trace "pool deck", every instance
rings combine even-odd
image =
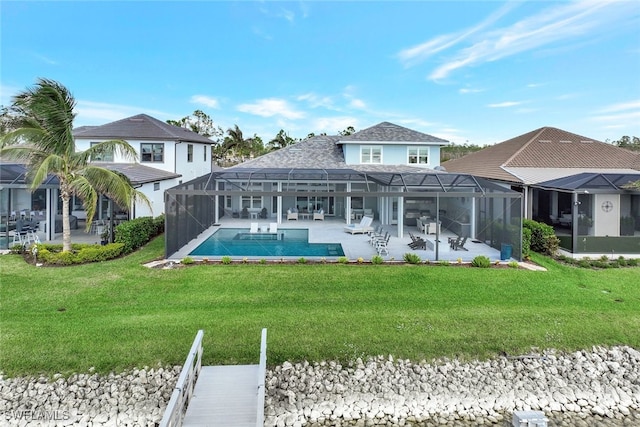
[[[365,234],[351,234],[344,231],[345,223],[343,219],[327,219],[323,221],[304,220],[292,221],[284,221],[278,225],[278,229],[299,228],[305,228],[309,230],[309,243],[341,243],[347,259],[354,260],[361,258],[368,261],[377,253],[374,247],[369,244],[369,236]],[[464,262],[469,262],[478,255],[484,255],[493,261],[500,260],[500,251],[482,243],[473,243],[471,239],[467,240],[465,247],[468,251],[462,250],[454,251],[450,249],[447,240],[455,235],[447,230],[443,229],[440,238],[442,242],[439,247],[438,260],[446,260],[454,262],[460,259]],[[387,225],[382,228],[391,234],[388,246],[389,253],[381,256],[386,260],[402,260],[405,253],[413,252],[419,255],[422,260],[436,261],[435,251],[430,249],[424,250],[412,250],[408,245],[411,241],[409,231],[415,235],[419,234],[415,226],[404,227],[404,238],[397,238],[397,225]],[[231,219],[225,218],[220,221],[220,225],[211,227],[171,256],[170,260],[179,260],[188,256],[199,261],[203,256],[192,256],[188,254],[219,228],[244,228],[249,229],[252,222],[257,222],[261,226],[269,224],[272,220]],[[246,259],[272,259],[269,257],[253,257],[247,256]],[[433,241],[435,236],[431,235],[427,236],[421,236]],[[210,260],[216,260],[222,257],[206,256]],[[374,220],[373,227],[377,227],[378,222]],[[304,257],[313,261],[316,257]],[[330,261],[333,257],[323,257]],[[282,257],[296,259],[300,257]]]

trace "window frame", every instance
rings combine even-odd
[[[94,162],[104,162],[113,163],[114,161],[114,153],[112,149],[111,152],[107,153],[103,153],[100,157],[101,158],[94,158],[97,156],[92,156],[91,161]],[[93,147],[96,145],[102,143],[95,141],[91,141],[89,146]]]
[[[187,161],[188,163],[192,163],[193,162],[194,148],[193,144],[187,144]]]
[[[164,163],[164,149],[165,143],[140,143],[140,163]],[[161,159],[159,160],[156,159],[158,153],[155,151],[159,146]],[[145,154],[149,156],[149,160],[145,160]],[[146,147],[149,149],[149,153],[144,152]]]
[[[367,146],[360,146],[360,164],[383,164],[383,147],[378,145],[369,145]],[[377,158],[378,161],[374,161],[376,158],[375,151],[379,152],[378,153]]]
[[[428,147],[412,146],[408,146],[407,149],[407,165],[429,165],[429,160],[430,150]],[[411,162],[412,156],[415,156],[416,162]],[[423,158],[426,160],[424,162],[420,162],[421,158]],[[415,154],[412,154],[412,151],[415,151]],[[420,154],[424,152],[426,154]]]

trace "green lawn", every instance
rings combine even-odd
[[[436,266],[346,265],[209,265],[170,270],[148,269],[141,264],[162,255],[163,238],[157,239],[141,251],[120,260],[76,267],[40,268],[25,264],[19,256],[0,256],[0,368],[6,376],[82,372],[93,366],[100,372],[157,364],[182,364],[197,330],[205,329],[204,364],[257,363],[261,327],[268,328],[268,364],[273,365],[285,361],[335,359],[346,361],[356,357],[381,354],[416,360],[457,356],[465,359],[489,357],[497,353],[520,354],[534,347],[569,350],[597,345],[629,345],[640,349],[640,268],[613,269],[597,271],[564,266],[542,257],[535,257],[550,270],[545,272],[509,269],[485,269]]]

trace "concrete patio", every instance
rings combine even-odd
[[[325,221],[301,220],[283,221],[278,227],[279,229],[296,228],[305,228],[309,230],[309,243],[340,243],[347,258],[353,260],[361,257],[367,261],[377,254],[376,250],[369,242],[369,236],[365,234],[351,234],[344,231],[345,221],[341,218],[329,218],[325,217]],[[454,234],[443,228],[440,237],[441,242],[438,251],[438,260],[445,260],[456,262],[459,258],[464,262],[468,262],[478,255],[484,255],[493,261],[500,260],[500,251],[482,243],[468,239],[464,246],[467,250],[452,251],[448,243],[448,237],[455,237]],[[419,236],[416,226],[404,227],[404,238],[397,238],[397,225],[384,225],[383,230],[388,231],[391,235],[388,245],[389,254],[381,255],[386,260],[402,260],[405,253],[414,252],[420,256],[422,260],[436,261],[436,255],[434,250],[412,250],[408,245],[411,241],[409,232]],[[220,221],[220,225],[211,227],[171,256],[171,260],[179,260],[185,257],[219,228],[244,228],[248,231],[252,222],[256,222],[261,226],[268,226],[272,219],[241,219],[225,217]],[[434,235],[426,236],[423,233],[422,237],[434,240]],[[208,255],[208,259],[213,260],[221,258]],[[374,228],[379,225],[378,221],[373,221]],[[190,256],[195,260],[203,257]],[[246,257],[250,259],[257,257]],[[331,260],[331,256],[326,259]]]

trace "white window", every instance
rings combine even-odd
[[[187,147],[187,162],[193,162],[193,144],[188,144]]]
[[[155,182],[154,185],[154,191],[159,191],[160,189],[160,184],[159,182]]]
[[[429,164],[429,148],[423,147],[408,147],[408,164]]]
[[[382,147],[374,146],[362,146],[361,149],[361,164],[382,164]]]

